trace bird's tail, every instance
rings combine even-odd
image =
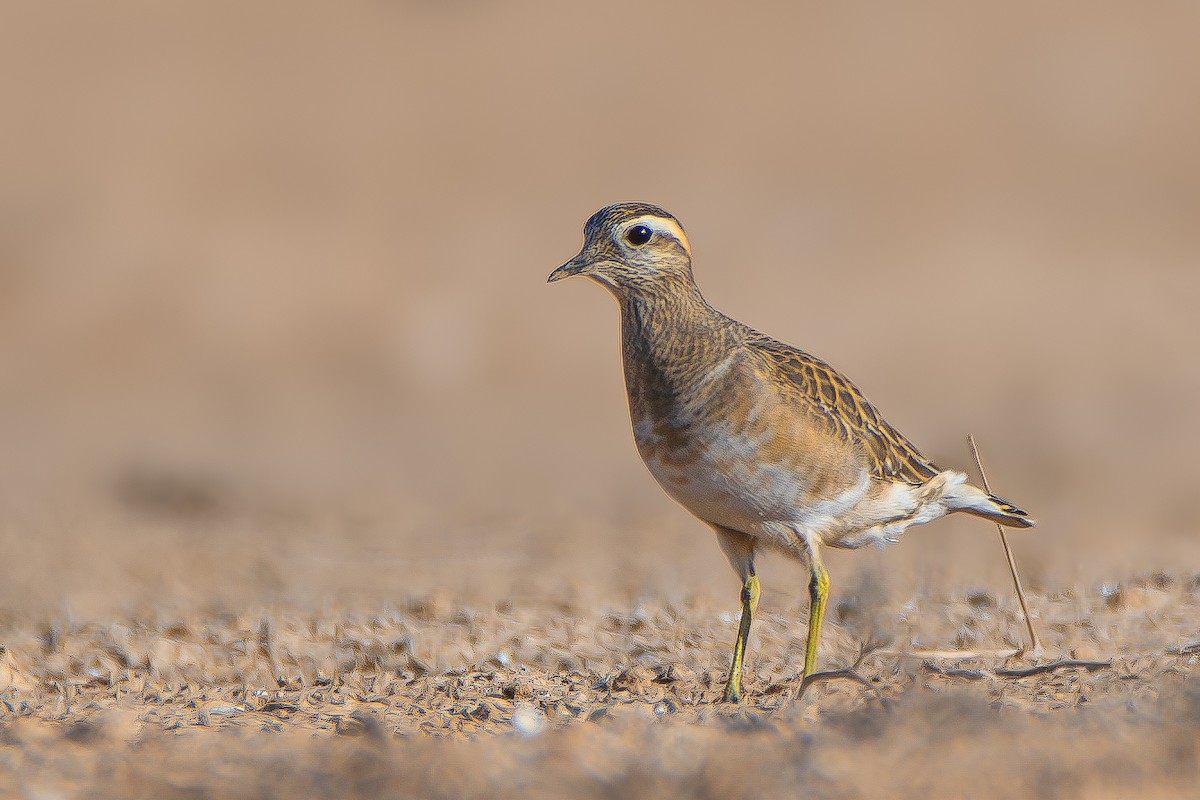
[[[944,500],[947,508],[953,511],[962,511],[997,523],[1005,527],[1024,528],[1034,527],[1036,523],[1026,512],[1007,501],[972,485],[964,483],[945,495]]]

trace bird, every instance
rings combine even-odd
[[[620,308],[621,353],[634,441],[645,466],[666,493],[715,532],[718,544],[741,581],[741,614],[722,700],[731,704],[740,701],[748,635],[762,593],[754,561],[761,551],[779,551],[808,566],[810,603],[802,686],[816,674],[817,652],[831,583],[821,555],[823,547],[850,549],[896,542],[909,526],[930,522],[953,512],[965,512],[1011,528],[1031,528],[1036,522],[1017,506],[969,483],[965,473],[938,468],[876,410],[851,381],[821,359],[772,338],[715,310],[702,295],[693,276],[691,244],[679,220],[658,206],[636,201],[605,206],[587,219],[581,252],[549,274],[548,283],[580,275],[604,286],[616,299]]]

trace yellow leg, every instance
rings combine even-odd
[[[724,693],[724,701],[735,703],[740,699],[745,651],[750,630],[753,615],[757,608],[761,592],[760,583],[756,575],[751,573],[746,579],[741,592],[742,610],[730,669]]]
[[[830,584],[828,574],[814,551],[812,563],[812,575],[810,585],[810,610],[805,658],[804,677],[806,678],[814,674],[822,624],[824,619]]]

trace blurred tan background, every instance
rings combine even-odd
[[[661,495],[638,461],[628,430],[612,300],[586,282],[544,286],[545,275],[578,250],[582,222],[600,206],[623,199],[656,202],[681,217],[694,243],[698,280],[717,308],[834,363],[936,461],[968,468],[965,433],[977,435],[995,490],[1036,514],[1043,526],[1011,537],[1030,585],[1049,592],[1200,566],[1194,461],[1200,392],[1200,115],[1196,6],[1080,3],[919,4],[458,2],[5,4],[0,17],[0,599],[6,613],[94,615],[262,604],[378,607],[420,596],[481,603],[566,601],[629,608],[641,597],[694,598],[733,610],[738,587],[708,531]],[[835,598],[878,584],[898,599],[980,587],[1005,595],[1008,581],[993,527],[967,518],[916,529],[889,551],[832,555]],[[764,563],[764,603],[799,603],[805,596],[802,571],[773,558]]]

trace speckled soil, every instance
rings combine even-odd
[[[0,798],[849,798],[1175,798],[1196,796],[1200,780],[1200,528],[1195,475],[1200,423],[1200,103],[1199,8],[1042,2],[878,4],[360,0],[335,4],[9,2],[0,18]],[[1045,652],[1020,654],[1026,636],[994,527],[965,517],[918,527],[888,549],[826,554],[833,587],[819,667],[857,674],[798,690],[808,603],[805,570],[776,556],[761,557],[762,605],[750,639],[745,703],[717,704],[735,633],[739,586],[710,533],[654,487],[631,444],[611,298],[584,280],[546,286],[546,275],[578,251],[582,222],[600,206],[625,199],[660,203],[687,227],[700,286],[715,307],[835,364],[936,464],[972,471],[964,437],[975,434],[995,491],[1033,513],[1040,526],[1009,534]]]
[[[929,601],[891,617],[886,639],[862,640],[834,622],[827,638],[827,664],[853,668],[864,682],[842,679],[815,683],[802,699],[795,666],[803,661],[802,607],[763,614],[756,627],[746,702],[735,708],[719,703],[731,624],[700,604],[644,603],[621,612],[546,603],[483,608],[419,601],[376,613],[268,611],[64,622],[5,628],[0,675],[0,790],[11,796],[87,796],[268,797],[320,794],[350,797],[463,796],[661,796],[661,792],[737,797],[798,791],[823,796],[1122,796],[1148,786],[1160,796],[1180,796],[1200,778],[1200,640],[1190,640],[1200,609],[1200,577],[1157,574],[1102,595],[1033,596],[1048,649],[1039,657],[998,652],[1022,633],[1011,606],[985,593]],[[943,617],[946,650],[911,647],[915,613]]]

